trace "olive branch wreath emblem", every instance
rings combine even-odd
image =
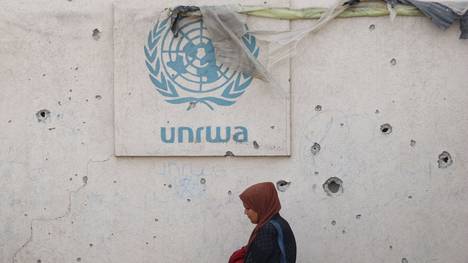
[[[144,48],[145,58],[146,58],[145,62],[149,75],[150,80],[157,91],[166,98],[166,102],[173,104],[180,104],[189,103],[187,110],[193,109],[191,108],[198,103],[202,103],[212,110],[214,111],[213,104],[223,106],[230,106],[234,104],[237,98],[243,94],[249,86],[253,80],[252,76],[239,72],[237,74],[229,83],[225,84],[224,90],[219,97],[210,96],[202,97],[195,97],[191,96],[185,97],[180,95],[177,90],[176,85],[165,74],[161,66],[162,61],[158,54],[158,44],[160,41],[164,32],[168,31],[170,26],[168,22],[170,19],[168,18],[156,23],[153,29],[149,32],[147,42]],[[256,57],[258,57],[259,49],[256,44],[256,40],[254,36],[247,34],[242,37],[243,42],[249,51]]]

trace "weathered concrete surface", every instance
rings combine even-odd
[[[230,252],[245,242],[252,227],[244,216],[237,196],[247,185],[261,181],[291,180],[291,186],[280,194],[284,214],[294,228],[298,244],[298,262],[406,262],[467,262],[468,181],[466,176],[468,123],[466,118],[467,92],[468,42],[458,40],[457,27],[442,33],[425,18],[397,18],[393,24],[386,18],[365,18],[335,21],[318,34],[307,38],[299,47],[300,55],[292,59],[292,157],[268,158],[117,158],[113,157],[112,26],[112,1],[3,1],[0,13],[0,84],[2,88],[0,123],[0,262],[161,262],[225,262]],[[321,186],[333,175],[343,180],[343,191],[329,197]],[[446,168],[439,168],[438,157],[444,150],[449,153],[454,162]],[[39,122],[35,113],[45,108],[51,116]],[[381,134],[380,128],[385,122],[393,126],[390,134]],[[306,5],[302,1],[294,0],[291,6],[300,7]],[[311,148],[316,142],[321,146],[314,156]],[[303,26],[309,22],[293,22],[293,28]]]

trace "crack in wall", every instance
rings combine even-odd
[[[67,209],[64,214],[56,217],[48,218],[32,218],[30,225],[30,231],[29,238],[25,242],[25,243],[18,248],[13,255],[11,262],[16,263],[17,262],[16,258],[19,253],[24,249],[33,241],[34,233],[34,222],[49,222],[56,221],[69,216],[72,210],[72,196],[78,194],[81,190],[87,186],[88,180],[89,164],[94,163],[105,162],[110,160],[110,157],[103,160],[91,160],[93,159],[88,160],[86,168],[86,175],[82,177],[83,183],[80,187],[74,190],[68,192],[68,204]]]

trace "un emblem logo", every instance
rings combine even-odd
[[[234,71],[216,61],[214,48],[211,40],[207,35],[207,30],[201,18],[183,20],[187,22],[180,25],[178,38],[173,37],[170,27],[169,18],[168,18],[157,22],[153,29],[149,33],[147,43],[144,48],[146,65],[150,79],[155,89],[163,96],[168,103],[175,104],[188,104],[188,109],[199,103],[206,105],[212,110],[214,105],[225,106],[231,106],[246,90],[253,81],[253,77],[243,73]],[[260,50],[256,44],[256,38],[247,33],[242,39],[247,48],[257,58]]]

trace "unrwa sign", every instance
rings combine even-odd
[[[170,127],[172,128],[161,127],[160,131],[161,139],[162,143],[201,143],[205,142],[210,143],[227,143],[229,142],[244,143],[248,142],[248,129],[242,126],[228,127],[215,127],[207,126],[205,127],[199,127],[194,129],[190,127]]]
[[[222,64],[217,63],[214,49],[211,39],[207,37],[206,28],[201,17],[182,25],[178,32],[179,37],[175,37],[170,30],[169,18],[157,22],[153,29],[149,32],[147,42],[144,48],[145,56],[145,64],[148,70],[149,78],[157,92],[165,98],[166,102],[173,104],[188,104],[187,110],[193,109],[198,102],[214,110],[214,105],[227,106],[234,104],[236,99],[242,95],[254,79],[250,76],[231,70]],[[227,143],[231,141],[238,143],[248,142],[248,129],[242,126],[230,127],[195,127],[183,126],[181,127],[160,127],[160,137],[162,143]],[[256,58],[260,51],[256,46],[256,41],[254,37],[248,34],[243,37],[243,41]]]
[[[166,102],[173,104],[186,104],[189,111],[198,103],[205,105],[213,111],[215,106],[232,106],[252,83],[253,77],[243,73],[234,71],[216,61],[214,47],[201,18],[189,19],[184,19],[185,23],[181,25],[176,38],[170,29],[170,17],[157,22],[148,35],[144,49],[146,67],[149,75],[149,79],[158,93],[164,97]],[[242,36],[242,41],[255,58],[259,56],[259,49],[256,44],[256,38],[249,34]]]
[[[147,6],[138,7],[119,2],[114,5],[114,44],[115,152],[116,156],[224,156],[227,151],[235,152],[236,156],[273,155],[289,155],[289,61],[286,61],[271,71],[277,86],[258,80],[247,74],[233,70],[217,61],[213,42],[202,17],[187,17],[181,20],[178,27],[178,37],[171,30],[169,14],[162,10],[166,7],[161,3],[161,9],[151,8]],[[241,38],[246,50],[261,61],[266,58],[266,44],[256,40],[254,36],[247,33]],[[267,21],[261,22],[261,26],[249,25],[253,30],[264,30],[270,27],[287,30],[289,21]],[[160,11],[162,16],[153,18]],[[251,141],[257,141],[255,148]],[[160,5],[156,1],[153,7]],[[284,90],[278,89],[280,85]]]

